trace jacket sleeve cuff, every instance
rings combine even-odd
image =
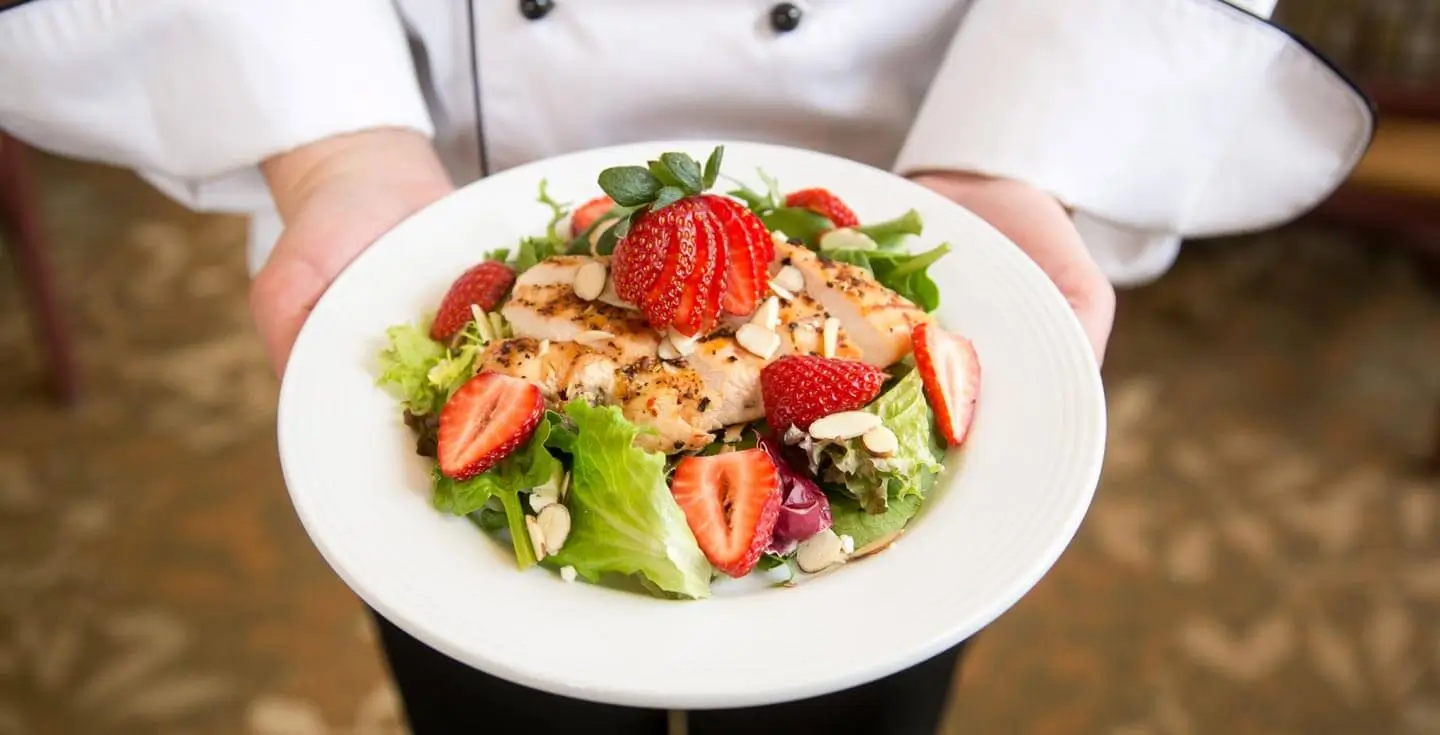
[[[1374,126],[1374,108],[1358,88],[1310,47],[1261,17],[1221,0],[977,0],[965,17],[895,164],[897,173],[961,170],[1021,180],[1050,192],[1077,212],[1077,225],[1111,279],[1121,283],[1147,280],[1167,269],[1182,237],[1217,236],[1270,228],[1296,218],[1325,199],[1351,172],[1369,145]]]
[[[196,208],[244,211],[271,206],[256,165],[265,158],[332,135],[380,127],[402,127],[433,136],[433,127],[418,84],[403,27],[390,0],[59,0],[23,5],[0,16],[0,126],[37,147],[64,155],[133,169],[183,203]]]

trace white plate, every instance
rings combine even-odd
[[[1077,530],[1097,485],[1105,438],[1105,410],[1097,366],[1076,318],[1046,276],[1017,248],[976,216],[921,187],[886,172],[828,155],[766,145],[727,142],[723,172],[761,188],[754,169],[761,166],[787,189],[827,186],[849,203],[864,222],[888,219],[915,207],[925,220],[924,246],[949,240],[955,249],[930,271],[942,290],[941,323],[973,339],[983,368],[981,396],[967,448],[946,458],[947,471],[904,537],[887,551],[788,590],[746,583],[717,583],[710,600],[682,602],[562,580],[544,568],[518,573],[508,548],[483,535],[467,520],[440,514],[428,504],[427,462],[416,455],[396,402],[374,384],[386,326],[415,320],[436,305],[455,276],[489,250],[541,232],[549,211],[535,201],[542,177],[559,200],[577,202],[599,193],[595,176],[606,166],[642,163],[665,151],[683,150],[702,161],[716,143],[690,141],[641,144],[581,152],[516,168],[472,184],[405,221],[360,256],[332,285],[302,329],[282,386],[278,426],[280,458],[298,516],[327,561],[359,596],[409,634],[462,662],[521,684],[569,696],[624,705],[689,709],[756,705],[803,698],[858,685],[913,665],[962,641],[1008,610],[1051,567]]]

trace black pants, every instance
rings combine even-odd
[[[566,698],[523,687],[473,669],[431,649],[375,614],[384,648],[414,735],[483,735],[491,733],[615,735],[662,735],[667,732],[667,712],[605,705]],[[747,709],[693,711],[688,714],[688,735],[934,735],[965,643],[937,657],[877,682],[813,699]]]

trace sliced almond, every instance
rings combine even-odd
[[[798,545],[796,559],[800,570],[809,573],[818,572],[843,561],[845,557],[841,540],[832,529],[827,528]]]
[[[867,450],[880,457],[890,457],[898,450],[898,438],[890,428],[880,425],[862,435],[862,441]]]
[[[833,358],[836,353],[838,345],[838,335],[840,324],[839,320],[834,317],[827,317],[823,323],[822,332],[822,346],[824,358]]]
[[[853,554],[855,549],[854,544],[854,540],[851,536],[842,534],[839,537],[841,544],[841,551],[847,556]]]
[[[576,273],[573,284],[573,290],[577,297],[585,301],[592,301],[599,297],[605,288],[607,276],[607,268],[602,262],[592,261],[581,266]]]
[[[543,357],[547,352],[550,346],[550,341],[547,339],[542,339],[539,343],[537,353],[537,357]]]
[[[546,555],[546,551],[543,532],[535,517],[533,516],[526,516],[526,524],[527,530],[536,559],[539,561],[544,559]]]
[[[487,316],[494,338],[503,339],[505,332],[505,322],[503,316],[498,313],[489,313]]]
[[[798,293],[804,291],[805,287],[804,277],[799,269],[791,265],[782,266],[772,280],[772,284],[780,287],[791,293]]]
[[[570,565],[565,565],[560,570],[560,575],[563,581],[570,583],[574,582],[577,577],[577,573],[574,567]]]
[[[769,284],[769,286],[771,291],[782,300],[787,301],[791,301],[795,299],[795,293],[778,284],[773,279]]]
[[[847,411],[829,415],[815,421],[811,425],[809,431],[810,436],[816,439],[838,441],[859,437],[881,425],[881,420],[878,415],[863,411]]]
[[[779,335],[773,331],[752,323],[748,323],[740,327],[736,334],[736,341],[747,350],[763,359],[770,359],[779,349],[781,342]]]
[[[571,478],[571,474],[565,473],[562,478],[558,497],[562,500],[564,500],[568,494],[568,489],[570,485]]]
[[[532,492],[529,496],[528,502],[533,512],[538,513],[557,502],[556,498],[546,495],[537,494]]]
[[[671,328],[668,332],[667,340],[668,340],[680,356],[687,356],[693,353],[697,347],[698,340],[695,337],[687,336]]]
[[[750,323],[771,331],[778,329],[780,319],[779,314],[780,308],[778,299],[772,295],[764,301],[751,318]]]
[[[537,523],[542,533],[545,547],[548,553],[556,553],[562,549],[570,531],[571,525],[571,518],[568,510],[564,505],[552,504],[539,511]]]
[[[682,356],[669,339],[662,339],[659,344],[658,351],[658,355],[661,360],[680,360]]]
[[[744,424],[733,424],[725,429],[722,441],[726,443],[734,443],[739,442],[743,435]]]
[[[576,335],[574,341],[582,345],[589,347],[595,347],[603,344],[614,338],[613,334],[609,332],[601,330],[585,330]]]
[[[776,246],[789,244],[789,237],[782,231],[776,230],[772,232],[772,241]]]

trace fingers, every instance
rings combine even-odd
[[[1090,254],[1065,209],[1049,194],[1021,182],[957,173],[917,175],[915,180],[960,204],[984,219],[1018,246],[1049,276],[1075,312],[1091,344],[1098,362],[1103,362],[1115,314],[1115,291]]]
[[[330,279],[316,269],[310,261],[278,249],[273,258],[257,276],[252,285],[250,296],[251,311],[277,377],[282,377],[293,346],[305,321],[328,285]]]

